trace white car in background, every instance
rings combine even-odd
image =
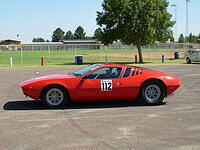
[[[200,49],[191,49],[193,50],[188,50],[185,54],[185,59],[188,64],[191,64],[193,62],[200,62]]]

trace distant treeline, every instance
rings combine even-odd
[[[178,40],[179,43],[185,43],[189,42],[190,43],[200,43],[200,33],[198,36],[194,35],[191,33],[190,32],[189,36],[184,37],[183,33],[182,35],[181,33]]]
[[[85,31],[83,27],[79,26],[75,31],[73,34],[69,29],[67,32],[65,32],[60,28],[58,28],[55,30],[53,32],[51,41],[54,42],[58,42],[62,40],[66,40],[81,39],[96,39],[98,40],[102,33],[102,32],[101,28],[97,28],[95,31],[93,36],[87,36]],[[34,42],[50,42],[50,40],[46,40],[40,37],[36,38],[35,38],[31,41]]]
[[[57,28],[57,29],[53,31],[52,37],[51,41],[54,42],[58,42],[62,40],[66,40],[81,39],[93,39],[100,40],[100,38],[102,34],[102,30],[101,28],[97,28],[94,33],[93,36],[87,36],[85,31],[83,27],[79,26],[75,31],[74,33],[69,30],[66,32],[64,32],[61,28]],[[186,36],[185,38],[183,34],[180,34],[179,38],[178,39],[178,43],[188,43],[186,42],[193,43],[200,43],[200,33],[198,36],[191,33],[190,33],[188,37]],[[50,42],[50,40],[46,40],[40,37],[32,39],[32,42]],[[171,39],[172,42],[174,42],[174,37],[173,40]]]

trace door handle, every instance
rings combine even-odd
[[[116,83],[117,87],[118,86],[122,85],[122,83]]]

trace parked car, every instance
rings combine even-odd
[[[188,64],[191,64],[193,62],[200,62],[200,49],[191,49],[193,50],[188,50],[185,54],[185,59]]]
[[[23,82],[19,85],[22,89],[24,94],[34,99],[41,99],[49,108],[62,107],[70,101],[77,101],[100,100],[133,100],[139,98],[143,102],[147,104],[160,104],[164,99],[166,97],[174,92],[180,85],[180,80],[175,76],[139,67],[126,65],[112,64],[94,64],[73,73],[63,74],[57,74],[40,76]]]

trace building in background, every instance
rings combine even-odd
[[[10,39],[6,40],[0,41],[0,50],[18,50],[20,45],[21,45],[21,41],[13,40]]]
[[[72,44],[70,45],[77,44],[81,45],[85,44],[90,45],[95,44],[99,44],[99,42],[95,40],[63,40],[61,41],[65,44]]]
[[[7,39],[9,40],[6,40],[0,41],[0,45],[20,45],[21,43],[21,41],[13,40]]]
[[[32,42],[30,43],[25,43],[21,44],[22,49],[25,50],[62,50],[64,49],[64,45],[63,42]]]
[[[100,49],[101,46],[100,45],[99,41],[95,40],[62,40],[63,44],[64,44],[70,48],[72,46],[73,46],[77,49]]]

